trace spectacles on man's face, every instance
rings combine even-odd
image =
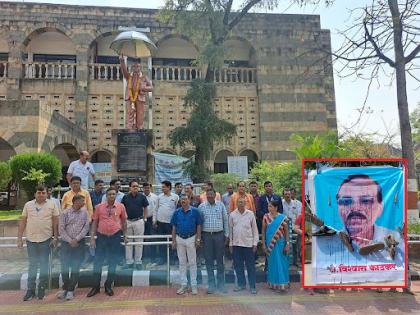
[[[338,197],[338,205],[341,206],[349,206],[354,205],[355,202],[357,202],[357,198],[355,201],[355,198],[348,196]],[[358,199],[358,201],[359,205],[364,206],[372,206],[375,202],[376,197],[370,196],[360,196]]]

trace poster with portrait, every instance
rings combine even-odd
[[[313,172],[308,176],[309,192],[313,209],[317,216],[323,220],[330,233],[312,237],[312,279],[315,284],[358,284],[379,282],[383,284],[404,280],[405,263],[403,230],[404,214],[404,171],[402,167],[380,166],[373,167],[361,167],[331,168]],[[343,238],[349,241],[347,245]]]

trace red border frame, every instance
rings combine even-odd
[[[398,286],[390,286],[372,285],[374,286],[360,285],[305,285],[305,237],[303,232],[302,235],[302,270],[301,287],[307,289],[316,288],[339,289],[355,288],[362,289],[373,289],[380,288],[384,289],[397,288],[407,288],[408,266],[408,252],[407,229],[407,211],[408,207],[407,168],[407,158],[330,158],[303,158],[301,164],[302,194],[302,203],[303,205],[302,214],[304,225],[305,223],[305,210],[306,205],[304,201],[305,199],[305,173],[304,166],[305,162],[402,162],[404,166],[404,193],[405,197],[404,208],[404,234],[405,256],[404,258],[405,262],[405,268],[404,285]]]

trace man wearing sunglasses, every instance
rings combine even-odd
[[[395,259],[396,250],[396,246],[403,243],[398,235],[392,231],[376,225],[376,221],[381,215],[383,211],[382,194],[382,189],[380,185],[367,175],[359,174],[347,176],[340,186],[336,197],[340,216],[344,225],[344,230],[338,233],[345,246],[351,253],[355,250],[354,246],[357,245],[359,254],[365,256],[382,250],[386,247],[392,259]],[[338,232],[329,227],[322,226],[320,230],[312,235],[316,236],[334,235]]]

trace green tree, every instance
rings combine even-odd
[[[26,153],[13,156],[10,160],[10,165],[12,172],[13,179],[17,181],[26,192],[31,199],[36,189],[36,185],[42,183],[49,186],[53,186],[58,183],[62,176],[61,170],[62,166],[60,161],[53,155],[48,153]]]
[[[416,108],[410,115],[410,121],[412,129],[412,133],[414,150],[416,154],[416,158],[419,159],[419,153],[416,152],[420,149],[420,104],[419,102]]]
[[[208,178],[209,174],[205,162],[209,157],[211,151],[215,143],[228,140],[236,133],[236,126],[222,119],[218,118],[213,109],[213,102],[216,90],[213,82],[206,82],[200,79],[195,79],[191,84],[184,101],[184,106],[188,107],[192,107],[191,117],[187,122],[186,126],[180,126],[171,131],[170,136],[170,141],[172,146],[177,146],[184,147],[188,144],[192,144],[195,148],[195,157],[193,163],[190,164],[186,170],[190,173],[191,177],[194,182],[201,182]]]
[[[292,149],[298,159],[301,160],[305,158],[334,158],[349,157],[351,154],[351,150],[348,148],[341,145],[339,141],[338,137],[335,132],[332,131],[324,134],[309,135],[293,134],[289,139],[297,143],[296,147]]]
[[[7,188],[7,186],[12,179],[12,172],[10,166],[8,162],[0,162],[0,190],[3,190]]]
[[[256,180],[261,191],[263,190],[263,183],[266,181],[271,181],[273,184],[273,188],[276,193],[281,194],[284,188],[296,188],[296,195],[299,199],[301,192],[302,187],[301,182],[301,167],[299,163],[290,163],[272,162],[262,161],[264,162],[256,163],[251,170],[251,177]]]
[[[175,26],[175,31],[192,39],[199,48],[199,54],[195,64],[206,69],[204,78],[205,82],[199,81],[193,81],[187,96],[190,101],[185,103],[194,107],[186,127],[177,127],[170,136],[172,146],[178,145],[182,147],[189,143],[195,147],[195,162],[187,169],[194,181],[201,181],[207,178],[206,161],[210,155],[214,143],[224,140],[228,140],[236,134],[236,126],[224,120],[217,118],[213,109],[213,103],[215,92],[215,87],[209,84],[214,81],[214,74],[223,64],[230,52],[225,48],[225,43],[229,38],[236,27],[252,8],[262,8],[271,10],[277,6],[280,0],[243,0],[239,1],[229,0],[165,0],[165,4],[159,15],[160,22]],[[302,4],[312,2],[317,4],[320,0],[291,0],[290,2]],[[199,99],[200,95],[204,95],[205,101]],[[209,122],[216,124],[209,128]],[[203,92],[202,88],[210,90]],[[199,91],[193,91],[196,87]],[[328,4],[329,0],[324,0]],[[205,125],[207,128],[200,127]]]
[[[238,176],[234,174],[229,174],[227,173],[223,174],[219,173],[221,174],[215,174],[211,175],[210,179],[212,182],[216,191],[221,193],[222,194],[224,193],[228,184],[232,184],[234,188],[236,185],[240,180],[239,176]]]

